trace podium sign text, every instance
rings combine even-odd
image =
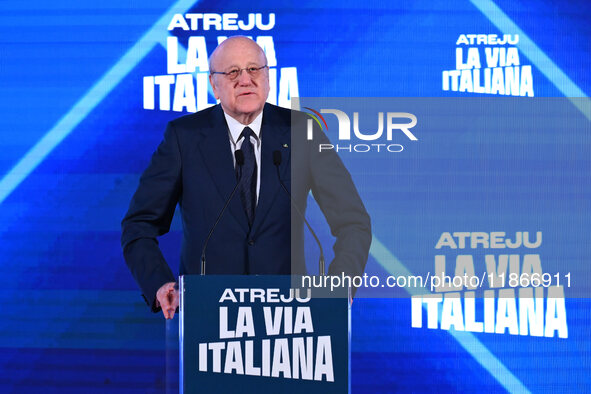
[[[290,276],[183,276],[180,281],[181,299],[180,322],[181,393],[209,392],[242,393],[279,392],[284,393],[347,393],[349,385],[349,304],[347,298],[314,298],[308,289],[290,289],[291,281]]]

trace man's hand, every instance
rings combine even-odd
[[[170,282],[165,284],[158,290],[156,295],[157,301],[162,309],[163,314],[166,319],[173,319],[176,309],[179,305],[179,291],[175,288],[176,282]]]

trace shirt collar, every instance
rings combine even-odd
[[[236,144],[242,132],[245,127],[250,127],[253,131],[258,141],[260,141],[260,134],[261,130],[263,110],[261,112],[253,121],[253,122],[247,125],[244,125],[226,113],[224,111],[224,115],[230,132],[230,136],[234,144]]]

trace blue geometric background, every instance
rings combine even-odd
[[[0,322],[0,392],[78,392],[140,393],[175,392],[178,388],[177,320],[167,322],[149,312],[124,262],[120,247],[120,223],[143,170],[161,139],[167,121],[181,114],[142,109],[142,77],[166,74],[166,27],[173,13],[234,12],[242,16],[252,12],[276,13],[276,27],[264,35],[273,35],[279,67],[298,67],[299,94],[304,97],[408,97],[477,96],[441,90],[441,72],[455,66],[455,43],[459,35],[473,33],[520,34],[522,63],[532,65],[536,97],[587,97],[591,89],[591,2],[453,1],[442,3],[419,1],[397,3],[338,1],[281,3],[263,0],[254,5],[241,1],[162,1],[124,2],[107,0],[99,2],[63,1],[2,1],[0,19],[0,302],[3,318]],[[589,299],[566,299],[570,334],[567,340],[486,334],[475,334],[411,328],[409,299],[357,299],[352,306],[352,392],[470,392],[478,390],[523,392],[590,392],[591,359]],[[409,239],[395,233],[396,221],[380,226],[373,227],[375,239],[367,269],[380,272],[384,258],[407,262],[398,252]],[[590,178],[571,178],[577,185],[578,229],[589,230]],[[176,217],[170,233],[161,238],[161,248],[174,270],[179,256],[181,228]],[[368,192],[364,200],[372,218],[391,214],[382,199]],[[308,213],[314,226],[319,226],[327,250],[331,242],[314,205]],[[571,164],[584,173],[591,168],[589,160],[579,153]],[[206,36],[208,49],[215,47],[217,31],[193,33]],[[589,245],[589,231],[575,235],[572,243]],[[362,195],[371,178],[354,173]],[[589,152],[589,138],[582,136],[583,148]]]

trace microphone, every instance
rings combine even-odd
[[[322,246],[316,234],[295,202],[292,197],[290,193],[284,184],[281,180],[280,176],[279,167],[282,161],[281,153],[278,149],[273,152],[273,164],[275,165],[278,179],[283,189],[288,195],[293,206],[298,214],[303,220],[318,245],[320,251],[319,262],[319,271],[321,276],[325,276],[325,260]]]
[[[225,203],[209,233],[206,239],[202,250],[201,261],[201,275],[205,275],[206,260],[205,256],[208,243],[214,231],[222,217],[225,211],[233,197],[237,189],[241,179],[242,175],[242,166],[244,165],[245,159],[244,154],[242,150],[236,150],[234,153],[236,164],[239,169],[239,175],[238,180],[231,193]]]

